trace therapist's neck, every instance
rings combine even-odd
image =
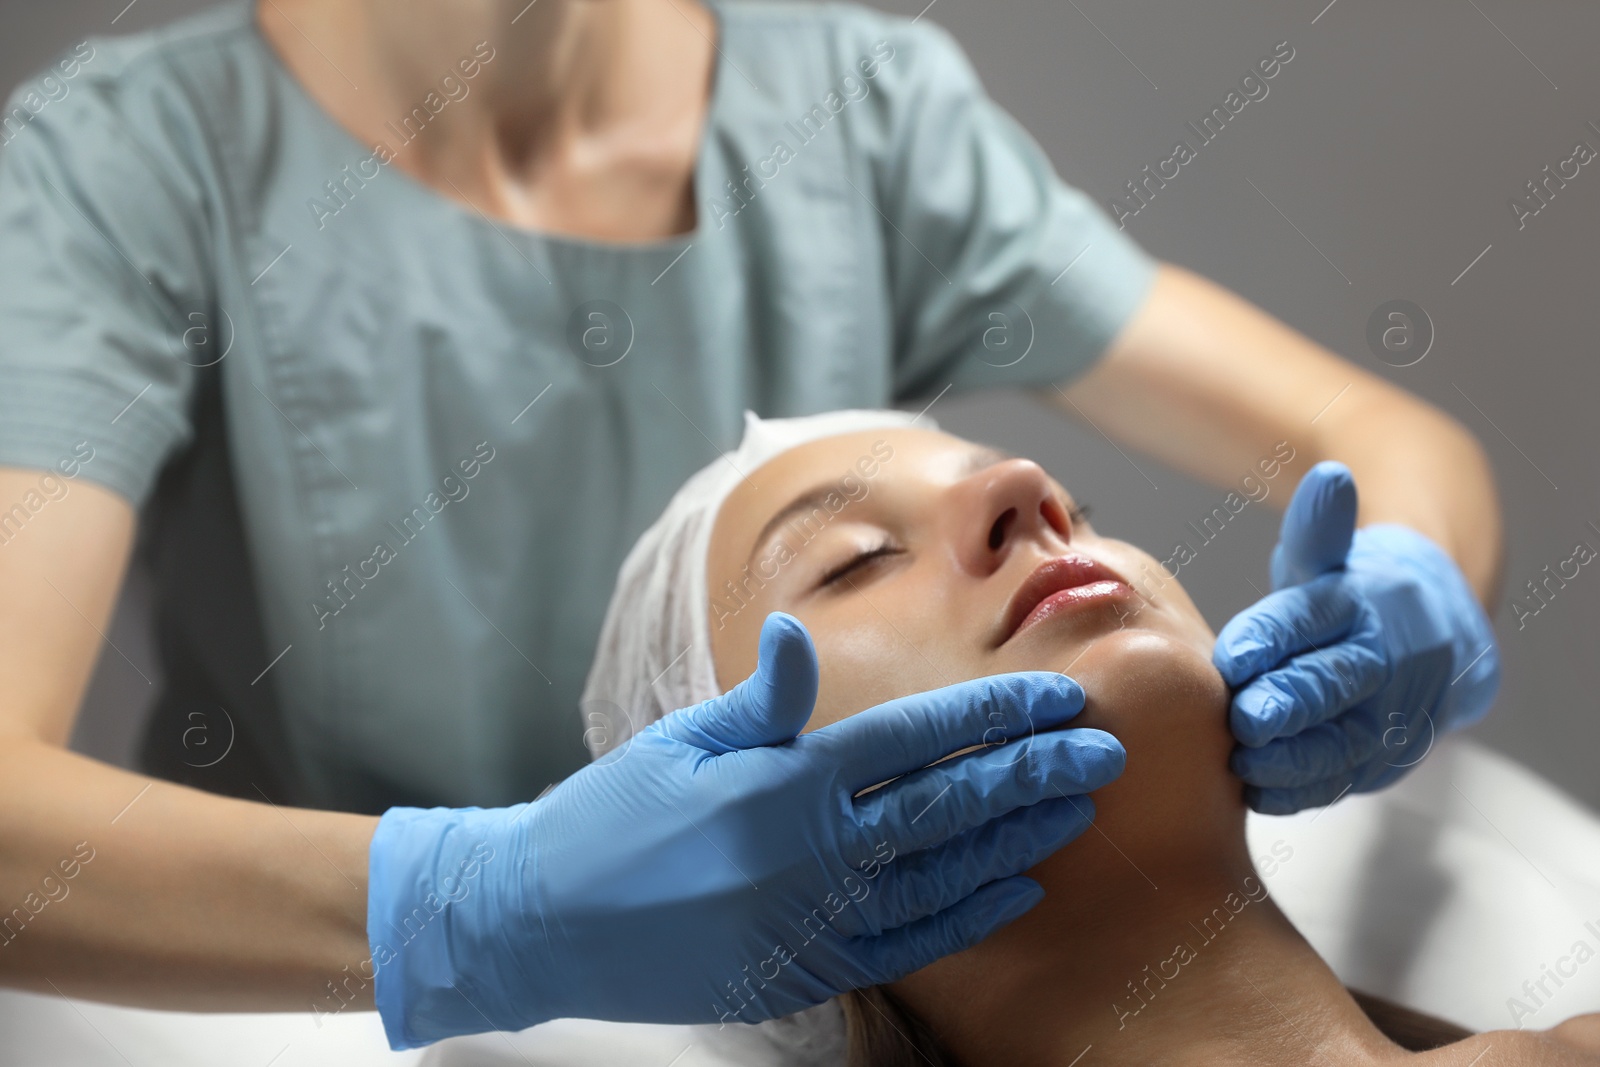
[[[1171,862],[1107,825],[1116,847],[1093,830],[1031,872],[1048,891],[1040,905],[975,949],[930,967],[892,988],[923,1019],[932,1020],[962,1067],[1062,1067],[1079,1062],[1103,1067],[1240,1063],[1293,1067],[1316,1063],[1359,1065],[1389,1062],[1405,1055],[1372,1025],[1330,970],[1266,895],[1238,833],[1237,843],[1209,857],[1173,857]]]
[[[671,173],[692,156],[706,107],[717,28],[709,9],[697,0],[488,0],[443,3],[426,0],[259,0],[256,17],[264,34],[313,96],[359,139],[395,146],[398,166],[428,182],[501,201],[517,198],[516,185],[534,185],[545,171],[653,165]],[[393,130],[417,107],[437,109],[424,132],[401,146]]]

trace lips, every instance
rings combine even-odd
[[[1020,586],[1009,603],[1001,627],[1001,644],[1028,627],[1057,612],[1097,601],[1126,598],[1134,591],[1115,571],[1081,554],[1070,553],[1061,557],[1046,561],[1036,568]]]

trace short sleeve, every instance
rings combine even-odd
[[[159,102],[126,107],[124,75],[94,79],[83,69],[75,79],[49,73],[17,89],[6,106],[0,153],[0,465],[68,470],[142,505],[167,455],[189,439],[188,402],[196,366],[204,363],[201,333],[212,304],[199,241],[206,215],[193,181],[185,181],[171,151],[163,151],[164,136],[140,132],[161,129]]]
[[[882,211],[895,326],[895,389],[897,400],[936,393],[946,387],[1031,386],[1065,381],[1087,371],[1142,302],[1155,276],[1157,262],[1116,226],[1090,197],[1060,180],[1043,149],[1015,120],[987,96],[964,53],[946,32],[926,22],[893,34],[887,47],[895,52],[877,72],[885,134],[875,180]]]

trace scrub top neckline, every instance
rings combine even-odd
[[[711,85],[696,150],[692,186],[695,209],[695,226],[686,232],[646,241],[610,241],[529,228],[487,215],[471,204],[450,197],[405,171],[393,167],[397,188],[405,190],[403,195],[459,215],[472,225],[488,228],[503,237],[546,246],[564,246],[586,253],[645,253],[669,250],[692,244],[706,235],[706,215],[702,185],[706,181],[714,131],[720,124],[727,71],[732,62],[726,56],[727,18],[721,0],[700,0],[714,17],[716,36],[712,43]],[[247,0],[245,5],[249,36],[265,55],[275,78],[284,84],[303,109],[313,114],[313,120],[360,153],[372,150],[330,113],[303,85],[259,29],[254,0]]]

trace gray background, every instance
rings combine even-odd
[[[1150,252],[1214,277],[1330,348],[1452,411],[1482,438],[1493,457],[1505,504],[1508,535],[1507,598],[1583,540],[1600,549],[1600,495],[1592,459],[1600,440],[1596,362],[1600,160],[1586,167],[1520,232],[1507,200],[1582,139],[1599,149],[1600,67],[1600,7],[1571,0],[1429,0],[1397,6],[1368,0],[1279,4],[1225,0],[1145,3],[939,0],[922,14],[955,32],[994,96],[1048,149],[1063,177],[1105,203],[1146,164],[1156,164],[1280,40],[1296,49],[1264,100],[1250,104],[1127,227]],[[1497,610],[1505,677],[1499,707],[1474,733],[1600,808],[1597,625],[1600,621],[1600,567],[1588,567],[1521,630],[1506,602]],[[1096,525],[1162,554],[1224,496],[1142,457],[1126,458],[1099,437],[1016,395],[941,399],[933,412],[947,428],[1038,458],[1094,508]],[[6,89],[88,34],[135,31],[206,6],[183,0],[54,0],[49,5],[0,0],[0,86]],[[1276,529],[1276,513],[1252,504],[1182,572],[1186,585],[1215,627],[1254,599]],[[73,746],[125,763],[151,690],[120,656],[103,655]],[[1376,307],[1392,299],[1410,299],[1429,312],[1438,336],[1426,358],[1410,368],[1388,368],[1366,348],[1366,323]],[[148,676],[157,677],[146,627],[148,584],[132,576],[110,637]],[[881,5],[909,17],[923,10],[918,1]]]

